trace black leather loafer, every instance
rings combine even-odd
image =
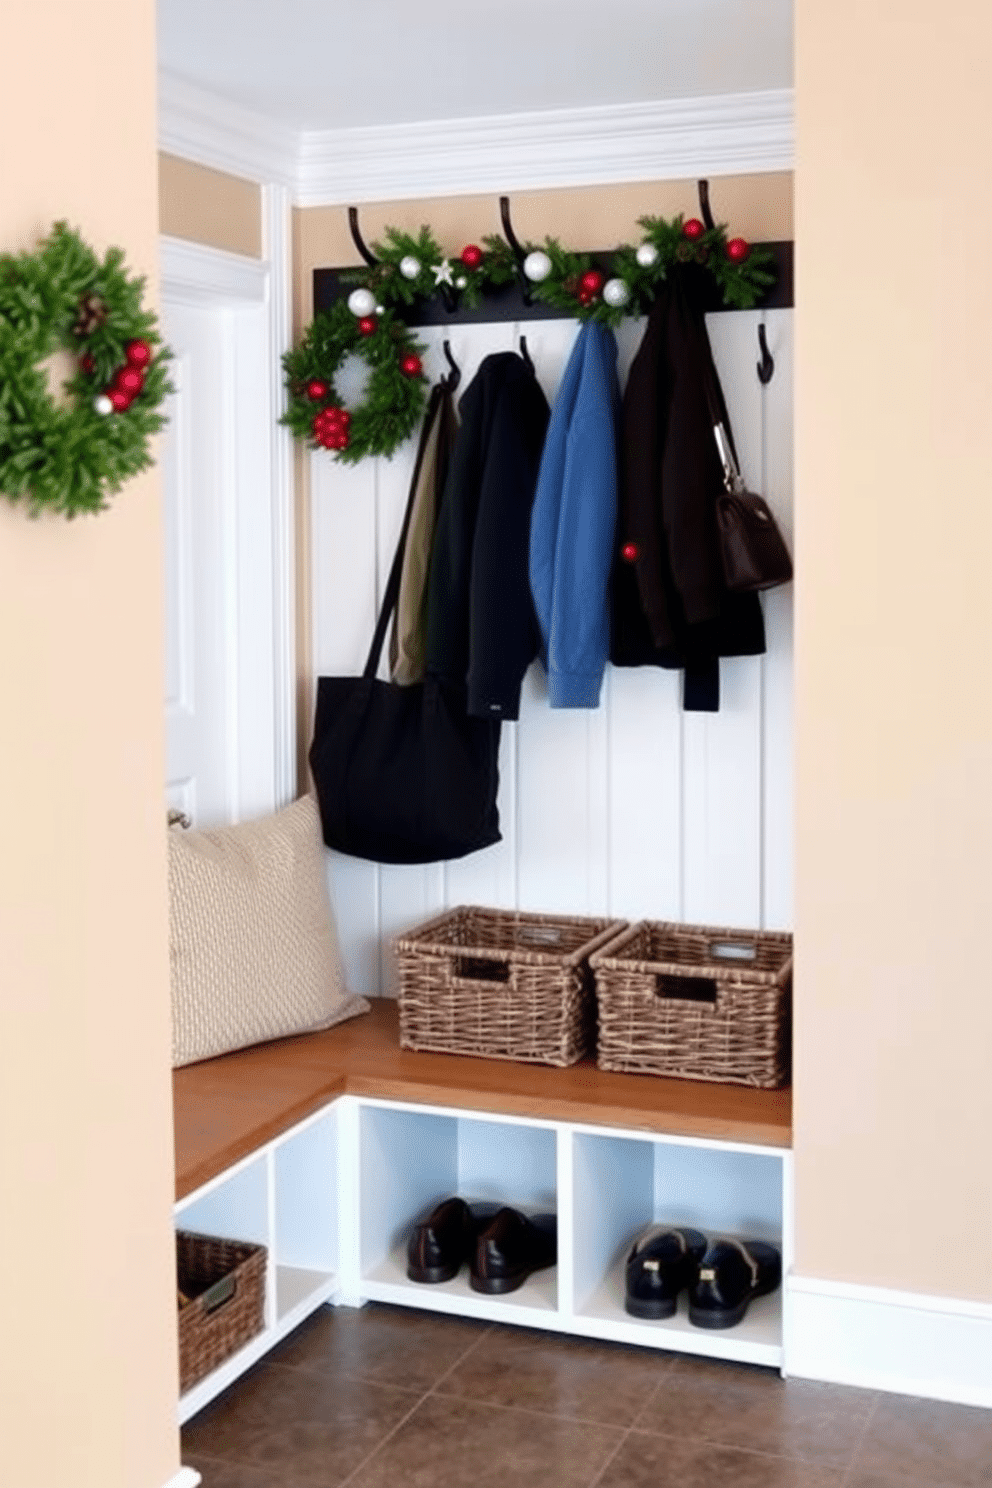
[[[452,1197],[440,1203],[422,1220],[416,1224],[409,1237],[407,1249],[407,1275],[410,1280],[420,1283],[438,1283],[452,1279],[465,1261],[472,1257],[478,1232],[496,1213],[499,1206],[491,1203],[470,1205],[460,1198]]]
[[[698,1327],[717,1329],[732,1327],[741,1321],[754,1298],[774,1291],[780,1284],[782,1271],[781,1254],[774,1246],[760,1241],[720,1240],[712,1243],[701,1261],[696,1278],[689,1290],[689,1320]]]
[[[670,1317],[676,1313],[678,1293],[693,1281],[699,1263],[707,1248],[706,1238],[701,1232],[685,1227],[652,1226],[640,1235],[630,1251],[625,1268],[625,1310],[634,1317],[655,1320]]]
[[[470,1267],[470,1286],[476,1291],[491,1294],[506,1293],[518,1289],[533,1271],[555,1265],[557,1257],[555,1213],[527,1216],[510,1207],[503,1207],[477,1236]]]

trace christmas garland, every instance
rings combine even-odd
[[[166,422],[158,410],[170,387],[164,366],[170,354],[161,344],[155,316],[142,308],[143,279],[127,276],[122,249],[111,248],[102,261],[65,222],[58,222],[34,253],[0,254],[0,491],[11,500],[26,499],[34,516],[47,509],[71,517],[105,508],[107,495],[152,463],[149,440]],[[78,359],[74,375],[64,384],[65,401],[57,401],[49,388],[44,360],[66,349]]]
[[[709,271],[726,307],[750,309],[774,282],[773,254],[738,237],[730,238],[722,224],[707,228],[698,218],[671,218],[642,217],[638,223],[645,233],[639,246],[623,245],[613,253],[609,275],[595,266],[591,254],[573,252],[549,236],[542,247],[524,244],[520,265],[508,242],[496,235],[484,237],[485,248],[469,243],[455,260],[447,258],[428,227],[422,227],[416,236],[387,227],[385,244],[373,244],[376,264],[349,272],[345,279],[363,286],[380,301],[406,304],[440,291],[452,307],[478,305],[485,291],[524,278],[531,298],[582,320],[594,319],[616,327],[625,317],[647,313],[660,284],[677,264],[697,264]]]
[[[542,249],[527,243],[519,257],[507,241],[495,235],[464,247],[456,260],[447,256],[427,225],[415,235],[387,226],[384,243],[373,243],[374,264],[347,272],[342,279],[359,287],[313,319],[300,346],[283,357],[290,403],[282,421],[313,447],[331,449],[339,460],[354,464],[368,455],[389,455],[413,433],[425,405],[422,350],[388,305],[409,306],[434,294],[441,294],[450,310],[479,305],[486,291],[523,280],[532,299],[583,320],[594,319],[615,327],[623,318],[647,313],[661,283],[676,264],[698,264],[709,271],[727,307],[750,309],[774,281],[773,254],[738,237],[728,238],[726,228],[679,216],[671,220],[649,217],[638,219],[645,234],[640,244],[615,250],[609,276],[594,265],[592,255],[572,252],[549,236]],[[353,413],[342,406],[333,379],[348,353],[360,353],[373,369],[366,397]]]
[[[313,318],[300,345],[282,357],[290,401],[282,420],[298,437],[329,450],[343,463],[356,463],[370,454],[389,456],[414,432],[427,402],[422,357],[425,348],[414,340],[407,327],[382,305],[368,288],[361,288]],[[352,412],[343,406],[335,386],[335,375],[348,355],[359,355],[372,369],[364,399]]]

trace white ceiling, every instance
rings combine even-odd
[[[296,130],[320,130],[514,114],[527,111],[651,102],[792,87],[792,0],[487,0],[416,6],[405,0],[158,0],[159,66],[168,73]]]

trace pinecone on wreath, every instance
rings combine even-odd
[[[108,308],[103,299],[95,293],[88,293],[80,299],[77,309],[77,317],[73,327],[73,333],[80,338],[87,337],[106,322],[108,315]]]

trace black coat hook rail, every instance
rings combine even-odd
[[[519,281],[487,292],[482,303],[473,309],[460,305],[450,310],[437,294],[418,300],[410,307],[392,303],[391,308],[396,317],[412,328],[423,327],[574,318],[568,313],[526,297]],[[759,246],[772,251],[776,281],[767,294],[756,302],[754,309],[792,308],[794,303],[793,241],[766,241]],[[340,299],[346,299],[355,284],[342,282],[342,276],[354,271],[354,265],[314,269],[313,274],[314,312],[328,310]],[[594,264],[609,276],[613,250],[609,249],[591,253]],[[711,301],[703,307],[708,311],[727,310],[714,283]]]

